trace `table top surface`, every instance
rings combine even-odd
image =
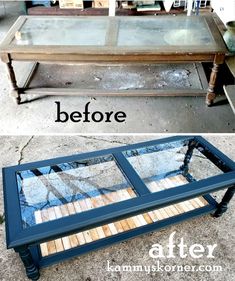
[[[225,53],[227,50],[222,38],[211,16],[178,16],[174,17],[170,16],[152,17],[154,16],[138,17],[93,17],[47,16],[41,17],[35,16],[20,16],[6,36],[1,45],[2,51],[17,52],[23,52],[27,51],[32,52],[50,51],[57,52],[74,52],[95,54],[98,53],[110,54],[132,52],[151,53],[167,53],[172,52],[176,54],[184,52],[202,52],[206,53],[221,52]]]
[[[99,215],[104,211],[105,216],[134,211],[129,209],[130,204],[139,211],[145,207],[140,205],[156,200],[170,200],[170,193],[173,192],[172,197],[182,195],[182,199],[189,190],[196,193],[195,184],[204,185],[204,188],[211,185],[203,180],[211,179],[217,176],[216,184],[220,183],[222,188],[228,178],[223,178],[226,174],[230,174],[235,168],[234,162],[227,158],[213,147],[209,147],[211,153],[217,152],[217,158],[211,156],[202,140],[196,142],[194,138],[182,137],[168,138],[166,142],[154,141],[112,149],[82,154],[4,168],[4,189],[6,222],[9,236],[17,230],[24,233],[24,240],[36,228],[53,222],[59,222],[69,217],[80,216],[81,222],[89,221],[90,218],[99,220]],[[183,182],[176,181],[174,186],[169,189],[153,192],[155,182],[163,179],[167,181],[168,177],[172,180],[175,175],[183,175],[186,154],[189,148],[194,150],[189,165],[189,174],[183,176],[187,179]],[[48,210],[52,208],[58,208],[53,217],[48,218],[49,222],[37,221],[37,215],[39,211]],[[80,204],[80,211],[75,215],[69,212],[69,205],[71,204]],[[43,233],[46,229],[42,228],[39,233]],[[57,231],[62,227],[59,223]],[[235,175],[232,178],[235,183]]]

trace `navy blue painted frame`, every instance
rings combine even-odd
[[[8,167],[3,168],[4,203],[5,207],[7,248],[13,248],[17,251],[23,247],[30,246],[31,252],[35,263],[39,266],[45,266],[63,259],[84,253],[128,238],[190,218],[214,211],[217,205],[216,201],[208,195],[209,193],[235,185],[235,163],[215,147],[200,136],[177,136],[114,148],[97,151],[52,159]],[[47,222],[23,229],[21,222],[21,215],[16,178],[16,171],[36,168],[68,162],[101,156],[108,154],[113,155],[118,165],[139,196],[134,198],[77,214],[69,216],[56,220]],[[158,145],[180,141],[188,142],[194,139],[199,148],[203,148],[202,153],[224,172],[224,174],[198,181],[194,181],[187,184],[155,193],[151,193],[128,161],[123,155],[122,152],[127,150],[154,145]],[[45,258],[41,258],[37,244],[43,242],[88,229],[120,219],[183,201],[196,197],[204,194],[205,199],[209,202],[209,205],[163,221],[157,222],[110,237],[97,241],[60,253],[55,254]]]

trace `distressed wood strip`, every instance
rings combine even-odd
[[[77,239],[80,245],[82,245],[86,243],[86,240],[85,240],[83,232],[78,232],[80,233],[76,233]]]
[[[199,197],[197,197],[190,200],[194,200],[194,202],[192,203],[191,201],[192,205],[194,203],[195,203],[199,206],[197,207],[205,207],[203,206],[208,205],[208,202],[201,196]],[[185,184],[183,183],[188,183],[188,181],[181,175],[179,175],[179,179],[178,179],[180,183]]]
[[[73,203],[76,213],[78,213],[82,212],[82,211],[78,202],[79,201],[77,201],[73,202]]]
[[[98,197],[94,197],[90,198],[90,202],[92,206],[91,208],[96,208],[106,205],[102,199],[101,196],[96,196]],[[101,203],[102,201],[102,205]]]
[[[94,228],[89,230],[92,240],[94,241],[99,239],[105,237],[104,231],[103,231],[101,227],[99,228]],[[84,200],[86,205],[87,210],[95,208],[100,206],[102,205],[97,203],[100,202],[96,199],[95,199],[96,197],[92,198],[87,198]]]
[[[171,204],[172,210],[173,211],[174,211],[176,215],[183,213],[184,213],[184,209],[179,205],[177,204],[173,204],[172,206]],[[173,187],[169,187],[168,180],[169,179],[165,179],[164,181],[163,179],[163,185],[165,188],[166,189],[172,188]]]
[[[156,184],[158,185],[159,189],[164,190],[169,188],[168,180],[167,182],[164,178],[161,182],[161,183],[158,184],[157,181]],[[173,215],[174,216],[179,214],[179,212],[175,206],[173,205],[168,206],[166,207]]]
[[[119,221],[121,222],[120,223],[122,227],[124,230],[124,231],[128,231],[130,228],[126,220],[124,219]]]
[[[126,189],[127,193],[128,192],[131,197],[136,197],[136,195],[133,189],[131,188]]]
[[[114,222],[114,226],[116,227],[117,232],[121,232],[126,231],[130,229],[128,222],[124,219],[124,220]],[[116,192],[112,192],[105,197],[106,198],[108,197],[112,203],[115,202],[119,201],[121,197],[117,196]],[[102,195],[102,199],[104,198]],[[110,230],[111,232],[113,231],[111,230]]]
[[[114,192],[109,192],[111,193],[107,193],[103,194],[102,198],[105,205],[107,205],[113,203],[114,203],[114,198],[113,200],[112,193]]]
[[[160,218],[163,219],[167,218],[172,215],[170,211],[169,211],[165,208],[160,208],[162,209],[154,210],[154,211],[158,219]],[[161,190],[160,183],[159,186],[156,182],[152,181],[149,185],[151,189],[152,192],[157,192]]]
[[[164,215],[160,212],[162,211],[156,210],[154,210],[148,213],[150,213],[150,216],[154,217],[152,216],[155,215],[154,219],[156,220],[154,221],[159,220],[169,217],[168,216],[167,214],[166,217],[164,213]],[[130,188],[127,190],[129,194],[133,197],[137,197],[136,196],[133,190],[131,189],[133,188]]]
[[[76,213],[76,211],[74,207],[73,203],[68,203],[67,205],[66,203],[68,211],[70,215],[72,215]]]
[[[57,252],[55,242],[53,239],[52,241],[50,241],[46,243],[47,245],[48,255],[49,255],[53,254]],[[44,219],[42,220],[47,219],[46,221],[49,221],[51,215],[53,218],[53,215],[49,213],[51,213],[51,211],[48,212],[48,209],[43,209],[42,212],[43,210],[42,215],[43,213],[42,219]]]
[[[41,243],[40,246],[41,254],[44,258],[44,256],[48,256],[49,252],[48,254],[48,249],[46,241],[45,243]],[[41,212],[39,209],[37,212],[36,210],[34,214],[35,216],[35,220],[36,224],[44,222],[42,221]]]
[[[94,228],[90,229],[89,230],[90,234],[93,241],[100,239],[99,238],[99,236],[96,229]]]
[[[158,220],[158,216],[156,214],[156,210],[152,211],[149,211],[148,214],[152,220],[154,222]]]
[[[123,220],[114,222],[114,224],[118,232],[121,232],[126,231],[130,229],[130,227],[127,221],[126,220],[126,219]],[[116,192],[112,192],[110,195],[110,196],[112,200],[112,202],[117,202],[123,200],[117,192],[116,190]]]
[[[83,231],[82,233],[87,244],[88,243],[89,243],[93,241],[92,238],[92,236],[89,230],[85,230],[87,231]],[[78,203],[80,208],[82,212],[87,210],[87,206],[85,201],[83,200],[79,200]]]
[[[82,233],[87,244],[88,243],[89,243],[93,241],[91,237],[91,235],[89,231],[87,230],[85,231],[82,232]]]
[[[82,245],[86,243],[86,241],[82,232],[78,232],[80,233],[76,233],[77,238],[80,245]],[[76,213],[78,213],[82,212],[82,211],[77,201],[73,202],[73,205]]]
[[[75,247],[76,247],[80,244],[78,239],[77,238],[76,234],[73,234],[68,236],[70,244],[72,248]],[[76,211],[73,204],[72,203],[68,203],[67,206],[68,211],[70,215],[72,215],[76,213]]]
[[[120,232],[120,233],[125,231],[122,223],[120,222],[122,221],[116,221],[115,224],[117,231]]]
[[[178,184],[178,180],[177,182],[178,176],[179,175],[169,178],[165,178],[165,181],[169,184],[164,186],[166,187],[164,188],[168,189],[174,187],[176,187]],[[187,205],[186,207],[183,202],[181,202],[173,205],[176,209],[177,209],[179,213],[183,213],[188,211]],[[186,181],[187,183],[187,180]]]
[[[162,214],[159,210],[159,209],[155,210],[154,209],[154,213],[156,216],[157,220],[163,220],[165,218],[163,214],[162,216]]]
[[[103,196],[102,196],[98,195],[100,196],[94,197],[91,199],[92,205],[96,208],[100,207],[105,206],[105,204],[103,200]],[[120,228],[120,225],[118,225],[114,222],[111,226],[111,224],[107,224],[107,225],[110,229],[110,232],[113,233],[117,232],[118,234],[118,228]],[[103,229],[104,234],[105,236],[105,233]],[[114,229],[115,227],[115,231]]]
[[[189,212],[188,211],[192,210],[191,204],[189,204],[188,206],[187,201],[185,201],[177,203],[183,208],[185,212]],[[182,184],[179,181],[179,177],[173,177],[173,179],[172,177],[170,181],[174,184],[175,188],[176,187]],[[169,177],[167,180],[169,181]],[[185,179],[184,184],[186,180],[187,179]],[[179,176],[181,176],[180,174]]]
[[[131,229],[133,229],[137,227],[135,223],[135,222],[131,216],[130,218],[126,218],[126,221],[130,228]]]
[[[149,182],[146,184],[148,188],[151,192],[155,192],[156,191],[155,188],[157,186],[153,185],[153,181],[152,181],[150,182]]]
[[[182,175],[178,175],[178,176],[175,181],[176,183],[177,181],[177,185],[183,185],[188,183],[187,179]],[[183,202],[187,207],[189,210],[194,210],[195,208],[191,201],[189,200],[187,200]]]
[[[133,217],[132,217],[137,227],[138,226],[146,225],[147,223],[143,216],[144,215],[137,215]],[[126,194],[126,198],[130,199],[137,196],[135,195],[134,191],[130,188],[126,190],[124,190],[122,191]]]
[[[208,204],[208,202],[201,196],[199,197],[194,198],[191,200],[193,200],[197,203],[199,207],[202,207]],[[188,183],[188,181],[181,175],[179,175],[179,180],[182,184],[184,183]]]
[[[50,209],[49,214],[49,218],[53,220],[53,219],[60,218],[62,215],[58,206],[56,206],[51,208]],[[64,248],[62,238],[59,238],[54,240],[56,249],[57,253],[58,252],[64,251]]]
[[[56,248],[56,251],[59,252],[64,251],[64,246],[63,245],[62,238],[59,238],[54,240]]]
[[[70,215],[69,214],[68,209],[66,205],[61,205],[59,206],[63,217]]]
[[[112,234],[110,229],[108,225],[104,225],[103,227],[102,225],[102,228],[104,232],[106,237],[113,235]]]
[[[162,180],[158,182],[153,182],[152,184],[153,188],[157,191],[160,191],[165,190],[164,186],[168,184],[165,183],[164,185],[164,180]],[[163,211],[161,212],[166,212],[169,217],[174,216],[175,216],[175,209],[171,207],[173,206],[168,206],[166,207],[165,207],[159,210]]]
[[[196,200],[192,199],[187,201],[191,202],[190,203],[194,208],[195,209],[199,208],[200,207],[197,202]]]
[[[113,235],[118,234],[118,232],[114,224],[115,223],[112,223],[108,224],[108,225],[112,234]]]
[[[90,232],[90,236],[93,241],[98,240],[99,238],[99,236],[97,232],[96,228],[93,228],[88,230]],[[86,199],[80,201],[81,204],[81,201],[85,201],[83,202],[85,203],[84,208],[87,210],[95,208],[93,206],[90,198],[86,198]]]
[[[119,197],[120,201],[126,200],[132,198],[129,193],[125,190],[119,190],[118,189],[117,194]],[[129,217],[131,218],[126,218],[126,221],[130,228],[131,229],[136,228],[137,226],[135,222],[135,220],[133,220],[133,217]]]
[[[204,206],[208,205],[209,203],[201,196],[202,197],[198,197],[198,198],[203,205]]]
[[[42,211],[41,209],[41,214],[42,222],[46,222],[49,221],[49,216],[47,210],[48,209],[43,209]]]
[[[101,225],[100,227],[96,227],[96,230],[98,235],[100,239],[105,238],[105,233]]]
[[[161,208],[157,210],[163,218],[164,219],[169,218],[170,215],[168,214],[164,208]]]
[[[154,221],[149,214],[150,213],[144,213],[143,216],[145,220],[147,223],[148,224],[152,223]]]
[[[87,206],[85,200],[79,200],[78,203],[82,212],[87,210]]]
[[[54,240],[52,241],[47,242],[48,255],[49,255],[53,254],[57,252],[56,249],[55,241]]]
[[[54,240],[56,251],[56,252],[60,252],[64,250],[63,243],[62,244],[62,240],[63,239],[59,238]],[[55,208],[53,207],[49,208],[48,208],[47,212],[48,211],[49,220],[54,220],[58,217],[56,217]],[[50,242],[52,242],[51,240]]]
[[[61,218],[63,216],[61,210],[59,206],[55,206],[54,209],[54,213],[55,211],[56,218]]]
[[[62,217],[61,216],[63,217],[64,215],[62,214],[66,214],[65,216],[69,215],[68,211],[65,205],[56,206],[60,209],[58,211],[57,207],[54,213],[55,213],[56,216],[58,213],[58,218]],[[70,239],[66,236],[61,238],[63,245],[64,249],[66,250],[71,248]]]
[[[156,215],[158,220],[160,220],[168,218],[170,215],[171,217],[171,212],[170,212],[165,208],[162,208],[154,210],[154,212]],[[157,182],[152,181],[149,185],[151,189],[152,192],[157,192],[161,190],[162,190],[161,185],[161,181],[159,181],[159,185],[158,186]]]
[[[94,207],[97,207],[93,205],[93,202],[94,198],[87,198],[85,199],[84,200],[84,201],[87,207],[87,210],[94,209]]]

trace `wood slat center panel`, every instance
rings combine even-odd
[[[182,202],[134,216],[91,229],[44,243],[40,244],[41,253],[43,257],[88,243],[126,231],[169,218],[208,205],[208,202],[201,196],[196,198]],[[35,211],[35,219],[37,224],[40,223],[45,222],[88,210],[93,208],[97,208],[108,204],[124,200],[130,199],[136,196],[132,188],[124,188],[126,189],[119,190],[105,194],[100,195],[92,198],[88,198],[63,205],[48,208],[43,210]],[[162,190],[171,188],[188,183],[185,177],[178,175],[169,178],[165,178],[157,181],[148,182],[147,185],[151,192],[157,192]]]

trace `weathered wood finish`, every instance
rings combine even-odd
[[[172,89],[163,90],[157,89],[156,90],[152,89],[148,89],[144,90],[140,89],[116,90],[94,89],[80,89],[72,88],[74,89],[62,88],[31,88],[27,89],[23,91],[25,94],[36,95],[56,95],[61,96],[65,95],[88,96],[137,96],[135,97],[144,96],[169,96],[167,97],[174,96],[205,96],[206,89],[186,89],[188,90],[182,89],[178,90]]]
[[[62,63],[93,63],[97,64],[110,63],[140,63],[145,64],[150,63],[181,63],[186,62],[190,63],[195,62],[214,62],[214,66],[212,70],[210,81],[207,93],[206,102],[210,106],[215,98],[215,87],[218,69],[218,65],[223,63],[225,55],[228,52],[221,35],[212,17],[208,15],[203,17],[210,31],[214,41],[212,46],[181,46],[180,48],[176,46],[117,46],[117,42],[119,27],[119,18],[110,17],[104,46],[54,46],[46,45],[42,46],[26,45],[23,46],[11,44],[17,30],[19,30],[29,16],[21,16],[9,31],[1,45],[0,56],[5,63],[7,56],[11,60]],[[20,98],[19,94],[23,93],[26,88],[21,88],[19,92],[15,82],[15,76],[12,68],[10,70],[12,83],[14,87],[13,95],[19,104]],[[57,89],[42,89],[26,90],[25,93],[48,92],[45,94],[57,94]],[[72,94],[78,93],[77,89],[73,90],[66,90],[62,89],[64,95],[72,92]],[[95,20],[107,19],[107,17],[98,16],[89,18]],[[172,94],[164,94],[164,96],[176,96],[182,93],[176,91]],[[83,92],[83,95],[89,95],[89,90]],[[113,95],[113,93],[104,92],[102,94]],[[202,94],[200,90],[193,95]],[[119,95],[128,95],[128,91]],[[155,93],[153,94],[149,93],[147,95],[160,95]],[[131,21],[133,17],[126,17]],[[136,95],[138,96],[141,92],[140,90]],[[194,94],[188,93],[189,97]],[[59,95],[62,91],[58,89]],[[206,79],[202,79],[204,84]],[[69,15],[64,18],[69,18]],[[164,16],[166,19],[168,16]]]
[[[175,216],[208,205],[208,203],[202,196],[189,200],[168,206],[164,208],[158,209],[117,221],[78,233],[40,244],[41,255],[45,257],[57,252],[59,252],[101,239],[113,235],[149,224]],[[127,200],[137,196],[131,187],[125,189],[119,190],[105,194],[100,195],[92,198],[88,198],[63,205],[49,208],[44,210],[35,212],[35,219],[37,224],[48,221],[71,215],[91,209],[101,207],[111,203],[114,203],[120,201]],[[185,177],[181,175],[177,175],[172,177],[146,183],[151,192],[157,192],[166,189],[173,188],[180,185],[187,184],[188,182]]]
[[[14,99],[17,104],[19,104],[21,100],[19,90],[17,84],[15,73],[12,65],[12,61],[10,59],[10,61],[6,63],[6,67],[8,74],[10,85],[12,90],[11,91],[11,95]]]
[[[213,65],[212,71],[210,77],[208,91],[207,89],[206,104],[209,106],[211,106],[213,103],[216,96],[215,92],[215,88],[217,79],[217,75],[219,70],[219,65],[215,63]]]

